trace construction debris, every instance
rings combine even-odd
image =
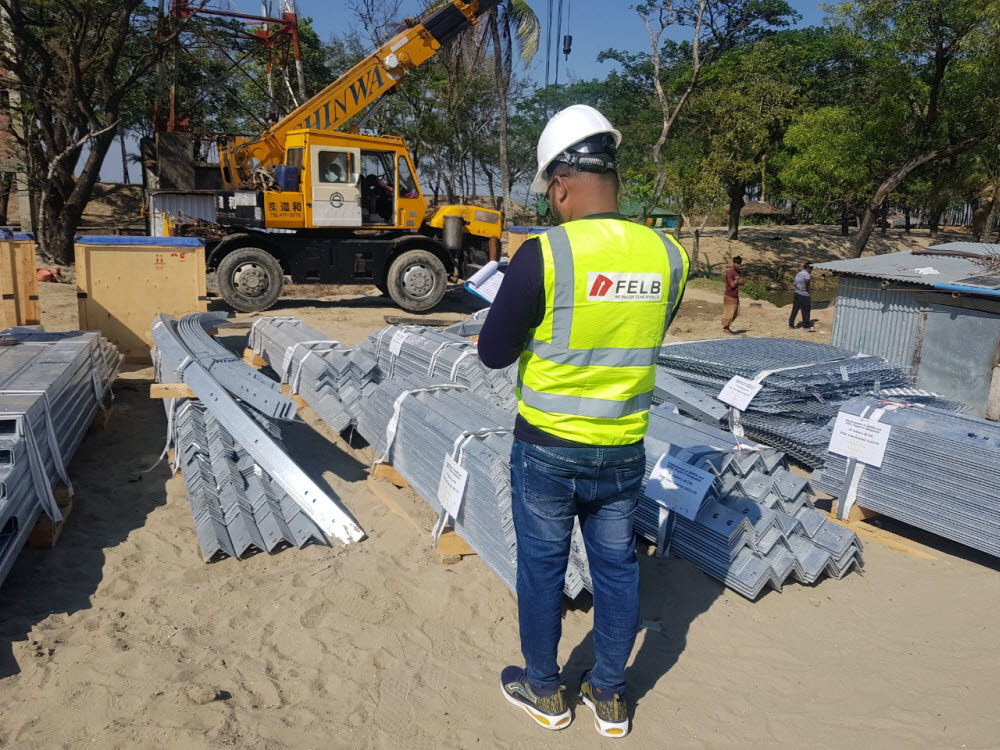
[[[338,499],[321,488],[291,459],[260,420],[263,415],[252,412],[252,405],[239,403],[209,371],[218,364],[218,357],[200,347],[198,329],[207,329],[218,322],[209,316],[203,320],[204,313],[185,317],[181,322],[166,315],[159,315],[153,323],[152,332],[156,348],[153,355],[159,382],[185,382],[227,434],[234,437],[253,461],[257,469],[282,489],[323,532],[346,543],[360,540],[365,534]],[[252,393],[259,382],[259,374],[243,364],[243,384],[231,383],[237,393]],[[177,400],[168,400],[168,408],[177,407]],[[239,370],[232,368],[228,374],[238,376]]]
[[[1000,424],[937,408],[860,397],[841,405],[840,410],[847,414],[868,418],[891,427],[880,466],[868,465],[830,452],[823,470],[814,474],[813,481],[816,487],[840,499],[838,511],[845,518],[854,504],[996,556],[1000,556],[1000,501],[996,495],[1000,483]]]
[[[0,584],[4,580],[37,521],[44,515],[55,524],[62,520],[63,514],[53,492],[53,486],[61,486],[72,499],[72,487],[66,468],[97,412],[101,408],[120,367],[122,357],[114,346],[95,332],[48,333],[21,328],[3,331],[4,340],[13,344],[0,347],[0,529]]]

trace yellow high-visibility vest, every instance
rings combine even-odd
[[[655,381],[655,368],[668,319],[678,305],[689,271],[689,258],[681,245],[671,236],[628,221],[604,218],[579,220],[556,227],[539,236],[544,273],[545,311],[541,324],[533,330],[520,358],[517,393],[519,414],[532,425],[559,438],[590,445],[627,445],[645,437]]]

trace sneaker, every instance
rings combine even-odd
[[[630,729],[628,714],[628,705],[625,699],[618,693],[613,694],[609,699],[597,696],[597,690],[589,683],[590,671],[583,676],[580,687],[580,697],[585,705],[594,713],[595,723],[595,728],[599,734],[607,737],[620,738],[627,735]]]
[[[516,666],[508,666],[501,673],[501,685],[504,696],[510,703],[521,708],[542,727],[549,730],[561,730],[569,726],[572,720],[572,715],[565,700],[565,686],[561,685],[548,695],[539,695],[539,690],[533,689],[526,676],[525,670]]]
[[[816,331],[815,327],[810,327],[806,329],[806,331],[811,333]]]

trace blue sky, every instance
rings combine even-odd
[[[559,81],[602,77],[610,71],[613,63],[598,63],[596,58],[601,51],[612,48],[636,51],[648,49],[649,42],[646,28],[633,9],[634,2],[627,0],[564,0],[563,34],[570,33],[573,37],[573,51],[567,63],[561,56]],[[345,2],[325,0],[297,0],[300,15],[313,17],[315,27],[323,38],[352,31],[357,22]],[[802,18],[797,25],[804,26],[821,24],[824,16],[818,2],[803,0],[788,0]],[[102,168],[102,180],[118,182],[121,178],[120,156],[117,148],[112,148]],[[260,13],[260,0],[217,0],[214,5],[248,13]],[[543,47],[532,66],[530,73],[533,79],[540,83],[544,81],[545,55]],[[547,0],[527,0],[543,22],[543,46],[545,35]],[[420,0],[403,0],[402,10],[404,14],[418,14],[424,3]],[[134,165],[129,167],[134,181],[138,176],[138,167]],[[553,24],[559,0],[553,0]],[[137,144],[131,143],[129,151],[138,151]],[[561,48],[561,43],[553,42],[553,46]],[[555,72],[553,59],[550,74]],[[566,32],[567,18],[570,28]]]

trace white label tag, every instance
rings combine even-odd
[[[879,423],[869,419],[839,412],[833,430],[828,451],[877,468],[881,466],[891,430],[891,425]]]
[[[718,396],[719,400],[741,411],[745,411],[753,399],[762,388],[762,384],[750,380],[737,375],[732,378],[722,389]]]
[[[662,300],[663,284],[663,275],[654,273],[609,273],[589,272],[587,301],[658,301]]]
[[[395,356],[399,355],[404,341],[408,338],[409,334],[402,330],[398,330],[393,336],[390,343],[389,348],[390,353]]]
[[[708,490],[712,485],[714,478],[712,474],[699,468],[686,464],[667,454],[663,454],[651,474],[645,490],[647,496],[670,510],[678,513],[688,519],[694,519]]]
[[[450,456],[446,456],[442,471],[438,489],[438,499],[442,506],[452,518],[457,518],[461,506],[468,477],[468,472],[463,468]]]

